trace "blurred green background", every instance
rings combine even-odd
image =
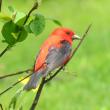
[[[70,62],[67,67],[65,71],[61,72],[52,82],[45,87],[42,93],[38,106],[38,110],[110,110],[110,73],[109,75],[110,67],[110,23],[109,25],[110,19],[110,0],[44,0],[42,4],[38,10],[33,13],[41,13],[47,17],[52,17],[57,19],[62,22],[64,26],[72,29],[80,36],[82,35],[89,24],[92,23],[92,27],[87,37],[74,57]],[[34,63],[35,58],[40,46],[54,28],[59,27],[51,22],[47,20],[45,31],[35,38],[34,35],[29,35],[27,39],[23,42],[18,44],[3,56],[0,60],[0,75],[8,74],[28,68],[32,67]],[[35,0],[3,0],[2,12],[8,13],[8,6],[11,5],[20,11],[27,13],[32,6]],[[28,110],[32,102],[36,92],[31,91],[26,93],[19,97],[18,106],[23,105],[24,110]],[[23,84],[19,84],[13,89],[8,92],[2,96],[0,96],[0,101],[3,105],[3,107],[7,107],[11,99],[19,88],[21,88]],[[9,78],[0,81],[0,92],[2,91],[11,84],[19,79],[23,75],[15,77]],[[3,38],[0,32],[0,52],[5,48],[6,44],[2,43]],[[0,28],[2,27],[3,23],[0,23]],[[74,77],[75,74],[78,77]],[[73,47],[74,49],[74,44]]]

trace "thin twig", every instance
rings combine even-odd
[[[26,18],[23,24],[23,27],[25,25],[29,18],[31,14],[34,10],[38,8],[38,2],[36,1],[31,9],[26,16]],[[21,31],[18,36],[17,41],[18,41],[22,33]]]
[[[83,35],[82,38],[76,48],[73,50],[71,58],[72,58],[82,43],[84,39],[89,31],[92,25],[93,24],[90,24]]]
[[[25,25],[31,14],[34,10],[38,8],[38,2],[35,2],[33,6],[30,11],[29,11],[23,24],[24,25]]]
[[[22,74],[26,73],[30,71],[32,71],[32,69],[27,69],[25,70],[24,70],[14,73],[2,76],[0,76],[0,79],[2,79],[13,76]]]
[[[10,48],[9,44],[0,54],[0,57],[2,57]]]
[[[75,49],[74,49],[72,53],[71,58],[73,58],[73,57],[80,46],[86,36],[88,32],[91,27],[91,23],[86,30],[83,36],[82,37],[82,38]],[[45,84],[46,83],[55,77],[62,69],[63,68],[65,68],[63,67],[67,65],[69,61],[64,65],[64,66],[59,68],[54,74],[47,79],[45,80]]]
[[[3,107],[1,103],[0,106],[1,109],[0,110],[3,110]]]
[[[42,80],[38,90],[34,100],[30,109],[31,110],[35,110],[35,108],[38,103],[41,93],[45,83],[45,78],[46,77],[42,78]]]
[[[34,99],[31,107],[30,110],[35,110],[36,105],[37,106],[41,93],[43,88],[45,84],[51,80],[61,71],[63,67],[67,65],[69,61],[64,65],[64,66],[59,68],[54,74],[47,79],[43,78],[41,83],[36,94],[35,99]],[[72,59],[73,57],[80,46],[87,34],[91,26],[90,24],[87,29],[83,35],[82,39],[80,41],[77,46],[73,51],[71,57]]]
[[[7,92],[8,91],[19,83],[21,82],[32,75],[34,73],[32,73],[28,75],[22,79],[14,83],[9,87],[0,93],[0,96]]]
[[[35,2],[33,6],[28,13],[24,22],[23,25],[24,26],[28,20],[32,12],[38,8],[38,2]],[[13,47],[13,46],[8,45],[0,54],[0,57],[2,57],[9,49]],[[19,40],[19,39],[21,35],[21,31],[18,36],[17,40]]]
[[[61,67],[52,75],[47,79],[46,78],[45,83],[49,82],[51,80],[62,70],[64,66],[62,67]]]
[[[0,11],[1,13],[2,5],[2,0],[0,0]]]

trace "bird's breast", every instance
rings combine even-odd
[[[60,45],[60,43],[61,39],[56,37],[55,35],[54,37],[50,37],[45,41],[41,47],[40,51],[37,58],[36,59],[35,66],[34,67],[34,71],[38,71],[40,68],[44,67],[47,55],[49,54],[49,48],[50,50],[51,46],[55,46],[57,49]]]

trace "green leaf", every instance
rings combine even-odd
[[[35,18],[30,24],[30,28],[32,32],[36,35],[38,35],[43,32],[43,31],[45,27],[45,19],[43,15],[37,14],[36,13]]]
[[[29,33],[33,33],[32,32],[30,28],[30,24],[25,26],[25,30]]]
[[[25,20],[26,20],[26,16],[21,17],[23,18],[18,19],[18,21],[16,23],[17,25],[22,26],[23,25]]]
[[[18,39],[16,40],[19,42],[20,42],[24,41],[27,37],[28,33],[27,32],[24,28],[22,28]]]
[[[21,105],[19,109],[19,110],[23,110],[23,105]]]
[[[62,26],[61,22],[55,19],[52,19],[53,22],[58,25],[62,27]]]
[[[27,15],[21,12],[17,12],[16,15],[16,17],[14,21],[15,23],[20,22],[25,19],[26,16]]]
[[[20,96],[22,92],[22,90],[20,90],[17,92],[16,93],[12,98],[9,104],[9,105],[8,109],[11,110],[15,110],[17,103],[17,101]]]
[[[46,18],[46,20],[49,20],[53,22],[57,25],[62,27],[63,25],[62,24],[59,20],[52,18]]]
[[[9,16],[3,13],[0,13],[0,20],[7,21],[9,21],[13,19]]]
[[[14,12],[14,8],[12,6],[8,6],[9,11],[13,13]]]
[[[10,45],[14,45],[16,41],[16,37],[15,39],[16,36],[13,34],[16,33],[19,31],[19,27],[12,21],[9,21],[5,23],[2,29],[2,34],[5,40],[5,42],[6,42]]]

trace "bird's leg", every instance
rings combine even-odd
[[[66,68],[63,66],[62,69],[64,72]]]
[[[51,76],[51,72],[47,75],[49,75],[50,78]]]

